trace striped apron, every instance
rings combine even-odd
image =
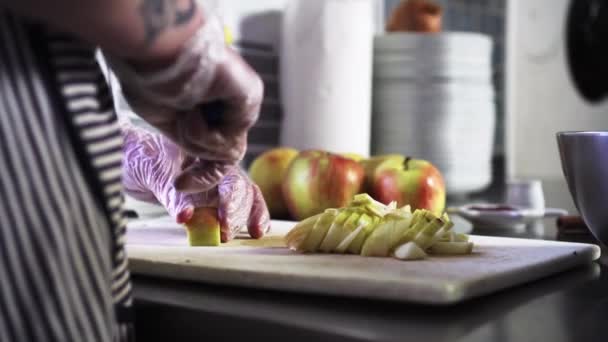
[[[68,36],[51,32],[40,25],[27,22],[0,9],[0,341],[123,341],[133,339],[131,286],[124,247],[125,226],[121,177],[122,140],[107,85],[95,59],[94,48]]]

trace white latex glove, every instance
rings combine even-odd
[[[175,218],[178,223],[185,223],[191,219],[195,209],[201,207],[210,207],[217,208],[221,229],[221,238],[224,242],[232,239],[237,232],[246,227],[250,235],[254,238],[260,238],[270,228],[270,216],[260,190],[239,167],[235,167],[222,177],[217,186],[207,191],[195,193],[186,193],[178,191],[174,185],[173,180],[176,174],[180,172],[185,156],[181,149],[165,137],[134,126],[125,121],[121,123],[121,130],[124,138],[123,151],[123,186],[127,194],[136,199],[152,203],[159,203],[165,207],[170,215]]]

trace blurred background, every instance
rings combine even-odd
[[[442,0],[429,1],[439,7],[441,21],[436,32],[421,32],[421,28],[391,27],[392,23],[404,23],[404,0],[365,0],[351,1],[329,0],[258,0],[254,2],[226,0],[217,2],[224,21],[233,39],[233,45],[260,74],[265,84],[265,96],[259,120],[250,132],[248,152],[242,166],[246,168],[261,154],[279,146],[293,147],[298,150],[319,149],[337,153],[353,153],[365,158],[376,155],[397,154],[430,161],[440,170],[446,183],[447,195],[460,201],[488,191],[510,181],[540,180],[553,183],[551,196],[565,199],[553,205],[575,211],[562,172],[555,135],[558,131],[603,130],[608,128],[608,107],[604,102],[589,103],[577,91],[568,68],[566,34],[569,0]]]
[[[565,22],[569,0],[437,0],[444,10],[443,30],[449,32],[476,32],[489,36],[492,41],[491,76],[494,89],[495,119],[492,147],[493,179],[514,178],[561,178],[562,174],[554,134],[561,130],[571,130],[606,129],[608,125],[607,107],[603,105],[593,105],[586,103],[576,91],[568,74],[565,55]],[[279,68],[279,49],[282,12],[289,0],[267,0],[246,4],[240,1],[225,1],[224,11],[228,24],[235,28],[236,44],[243,54],[263,75],[267,88],[267,96],[260,121],[252,131],[250,139],[251,146],[246,165],[261,152],[280,144],[280,132],[284,111],[280,101]],[[399,0],[377,0],[375,20],[386,20],[399,3]],[[482,190],[484,186],[480,186],[470,191]],[[376,34],[384,34],[379,28]],[[382,22],[377,28],[384,27]]]

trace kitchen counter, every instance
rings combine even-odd
[[[443,341],[604,341],[608,329],[605,323],[608,316],[608,259],[605,254],[599,262],[538,281],[452,306],[438,307],[344,298],[327,297],[231,287],[224,287],[139,276],[133,276],[136,304],[136,324],[139,341],[163,340],[199,341],[205,338],[217,338],[221,341],[245,337],[249,340],[328,341]],[[521,231],[471,231],[475,234],[509,236],[544,239],[556,239],[557,233],[554,220],[542,220]],[[563,181],[544,181],[547,206],[565,208],[574,213],[574,207]],[[489,191],[467,200],[495,200],[501,196],[500,187],[494,187]],[[470,231],[471,227],[459,220],[457,230]],[[452,199],[450,204],[460,204],[464,199]]]

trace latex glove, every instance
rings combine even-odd
[[[217,186],[207,191],[195,193],[186,193],[178,191],[174,185],[173,178],[180,172],[185,156],[181,149],[171,141],[160,134],[155,134],[124,122],[120,124],[124,138],[123,149],[123,186],[127,194],[139,200],[163,205],[171,216],[175,218],[178,223],[186,223],[192,216],[196,207],[218,207],[218,216],[221,227],[221,238],[224,243],[233,238],[237,232],[246,227],[251,237],[259,238],[270,228],[270,216],[261,192],[257,186],[251,182],[247,175],[238,166],[231,169],[223,176]]]
[[[263,84],[260,78],[246,62],[234,51],[224,43],[223,29],[218,19],[210,13],[205,12],[204,23],[198,31],[184,46],[175,61],[158,70],[141,70],[129,62],[106,55],[106,59],[121,83],[125,97],[136,113],[176,143],[188,154],[189,158],[184,158],[183,170],[176,171],[176,188],[182,191],[193,193],[204,191],[215,185],[235,164],[243,158],[247,144],[247,131],[257,121],[263,96]],[[219,100],[226,106],[219,125],[210,124],[205,118],[199,105]]]

